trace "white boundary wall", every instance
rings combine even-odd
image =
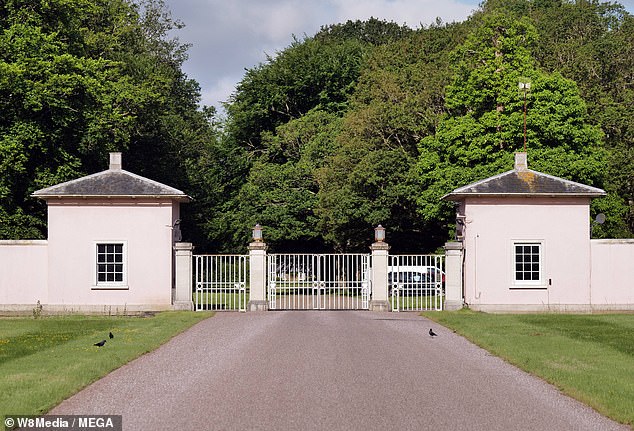
[[[534,306],[524,309],[521,304],[493,305],[482,307],[482,311],[502,311],[511,312],[534,311],[560,311],[573,312],[634,310],[634,239],[590,240],[590,265],[587,269],[590,273],[590,295],[589,302],[568,306],[539,308]],[[4,311],[27,311],[33,309],[38,302],[51,312],[56,306],[49,304],[49,243],[45,240],[0,240],[0,309]],[[95,303],[89,306],[63,306],[57,311],[112,312],[107,303],[100,304]],[[459,308],[460,274],[454,275],[452,269],[447,267],[447,282],[457,281],[456,292],[456,308]],[[157,308],[149,305],[123,305],[124,310],[131,311]],[[188,304],[187,309],[191,309],[189,298],[191,282],[183,284],[185,288],[182,293]],[[191,278],[191,271],[179,271]]]
[[[604,240],[591,240],[591,301],[593,309],[610,310],[621,310],[634,309],[634,239],[608,239]]]
[[[14,306],[32,304],[34,308],[38,300],[42,304],[48,303],[48,240],[0,240],[0,303],[3,309],[9,310]]]

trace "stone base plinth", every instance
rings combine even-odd
[[[391,309],[389,301],[370,300],[369,305],[369,309],[370,311],[374,311],[383,312],[390,311]]]
[[[444,305],[444,310],[450,311],[454,311],[459,310],[463,308],[463,302],[460,300],[445,300]]]
[[[192,311],[194,310],[194,306],[192,301],[175,301],[172,307],[173,310],[182,311]]]
[[[254,300],[250,300],[247,304],[247,311],[268,311],[268,301]]]

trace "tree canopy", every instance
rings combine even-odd
[[[136,4],[123,0],[49,0],[28,2],[6,1],[0,8],[0,190],[0,238],[40,238],[46,235],[44,204],[29,196],[35,190],[103,169],[107,164],[108,151],[126,151],[124,162],[128,170],[186,189],[191,189],[189,164],[203,155],[213,143],[214,131],[208,112],[198,111],[199,85],[185,76],[180,69],[188,48],[167,35],[181,25],[173,20],[160,0]]]
[[[445,104],[448,111],[441,120],[435,134],[423,138],[420,143],[419,172],[424,186],[419,200],[421,217],[431,221],[441,220],[450,224],[453,213],[449,203],[440,200],[442,196],[455,188],[509,169],[512,165],[512,152],[523,150],[523,115],[525,97],[527,113],[526,135],[533,168],[590,185],[604,186],[606,155],[601,144],[603,135],[599,127],[589,124],[586,106],[575,83],[556,72],[549,74],[538,69],[532,56],[532,48],[537,38],[537,30],[527,19],[518,20],[501,15],[495,14],[484,18],[480,26],[470,34],[466,41],[452,52],[453,79],[446,88]],[[519,84],[530,83],[530,90],[520,89]]]
[[[180,70],[188,47],[171,36],[182,24],[173,20],[162,0],[36,0],[28,3],[10,0],[0,5],[0,238],[40,238],[46,235],[44,204],[29,197],[34,190],[104,169],[108,150],[125,151],[125,168],[182,189],[195,199],[183,208],[183,232],[202,251],[243,251],[254,223],[261,223],[271,250],[365,251],[375,225],[385,225],[394,252],[433,251],[452,235],[453,209],[439,198],[457,187],[512,168],[512,152],[522,149],[524,140],[524,105],[530,168],[606,189],[609,196],[593,201],[592,213],[605,212],[608,221],[592,231],[601,238],[634,235],[634,18],[618,4],[596,0],[580,2],[560,0],[486,0],[465,22],[411,28],[375,18],[323,26],[315,35],[296,39],[287,47],[246,72],[226,106],[227,117],[219,120],[212,108],[199,108],[199,86]],[[517,85],[531,82],[526,93]]]

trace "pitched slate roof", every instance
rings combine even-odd
[[[168,198],[180,201],[189,201],[191,198],[181,191],[171,187],[121,169],[121,161],[120,154],[114,152],[111,156],[111,164],[108,170],[97,173],[42,189],[35,192],[31,196],[45,199],[52,198],[80,197],[85,198],[116,198],[125,197]]]
[[[460,200],[466,197],[478,196],[483,197],[519,196],[526,197],[598,197],[607,194],[604,190],[560,178],[528,169],[526,163],[526,155],[521,153],[519,163],[517,155],[515,169],[479,181],[456,189],[442,198],[446,200]]]

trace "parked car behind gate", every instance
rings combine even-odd
[[[444,291],[445,273],[439,268],[431,266],[398,266],[398,267],[388,267],[388,277],[389,295],[392,295],[394,289],[398,289],[399,296],[426,296],[438,294]]]

